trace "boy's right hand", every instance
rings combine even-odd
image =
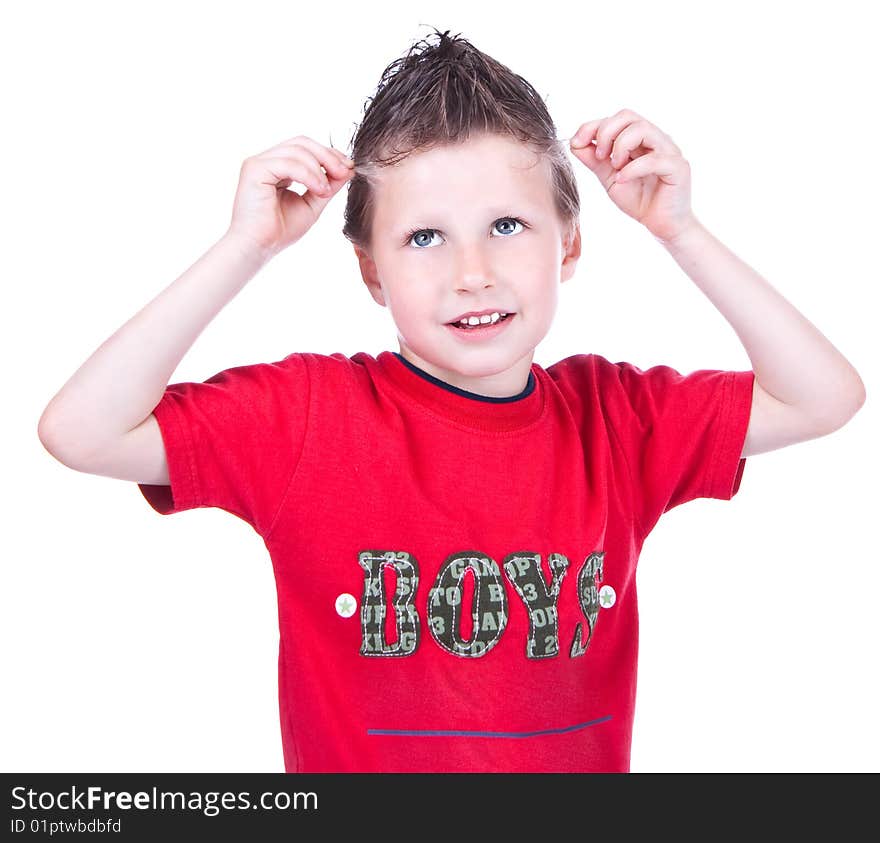
[[[353,164],[341,151],[326,147],[305,136],[296,136],[243,161],[228,234],[239,237],[271,257],[299,240],[317,220],[327,203],[354,174]],[[307,189],[301,196],[287,187],[294,182],[302,183]]]

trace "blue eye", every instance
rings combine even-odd
[[[405,243],[420,249],[426,248],[430,246],[431,237],[435,234],[439,233],[436,229],[426,228],[416,228],[407,233]],[[520,225],[523,229],[528,227],[523,221],[516,217],[512,216],[507,216],[497,219],[493,225],[493,231],[498,231],[496,227],[500,223],[509,226],[510,223],[515,223],[513,231],[508,226],[507,230],[501,232],[502,236],[506,237],[519,232],[516,228],[516,225]],[[422,236],[427,234],[427,240],[423,239],[419,243],[417,239]],[[418,242],[413,243],[414,239]]]
[[[427,235],[428,237],[428,243],[423,239],[415,245],[421,247],[430,245],[430,236],[437,232],[432,229],[415,229],[407,235],[407,242],[409,242],[416,238],[422,238]]]
[[[494,224],[496,225],[499,223],[513,223],[518,224],[525,227],[523,223],[517,218],[513,217],[506,217],[499,220]],[[509,230],[503,233],[508,234],[517,233],[514,231],[509,231]]]

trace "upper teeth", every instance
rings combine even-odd
[[[492,312],[494,313],[482,315],[481,317],[473,316],[460,320],[459,324],[475,325],[482,324],[487,324],[496,322],[503,316],[509,315],[506,313]]]

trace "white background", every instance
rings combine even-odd
[[[241,160],[299,133],[345,150],[384,67],[436,27],[458,33],[529,80],[544,98],[563,138],[584,122],[630,107],[670,134],[692,166],[694,211],[704,224],[806,315],[856,367],[867,385],[868,402],[852,422],[831,436],[749,458],[739,494],[731,501],[697,500],[665,514],[644,546],[640,564],[641,656],[632,760],[633,771],[871,771],[880,769],[877,515],[878,269],[876,45],[859,3],[738,3],[726,6],[676,2],[488,4],[305,4],[248,3],[30,3],[6,12],[0,47],[4,92],[2,150],[4,433],[1,756],[4,771],[282,771],[277,704],[277,614],[271,562],[258,534],[222,510],[201,509],[163,518],[150,508],[133,483],[73,472],[49,456],[37,438],[37,422],[46,403],[99,345],[194,262],[227,229]],[[575,277],[562,287],[559,315],[534,360],[545,367],[570,354],[592,352],[642,367],[750,369],[750,360],[732,329],[648,231],[615,208],[591,173],[573,157],[581,189],[583,254]],[[338,195],[305,239],[273,260],[205,330],[175,372],[171,382],[205,379],[230,366],[280,359],[293,351],[356,353],[398,349],[389,313],[370,299],[342,230],[344,195]]]

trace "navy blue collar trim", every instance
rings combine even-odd
[[[445,382],[416,366],[398,352],[392,352],[398,359],[412,371],[426,380],[446,390],[470,399],[492,403],[508,403],[524,399],[534,391],[536,383],[534,373],[530,371],[527,383],[522,392],[517,395],[508,397],[493,397],[480,395],[454,386]]]

